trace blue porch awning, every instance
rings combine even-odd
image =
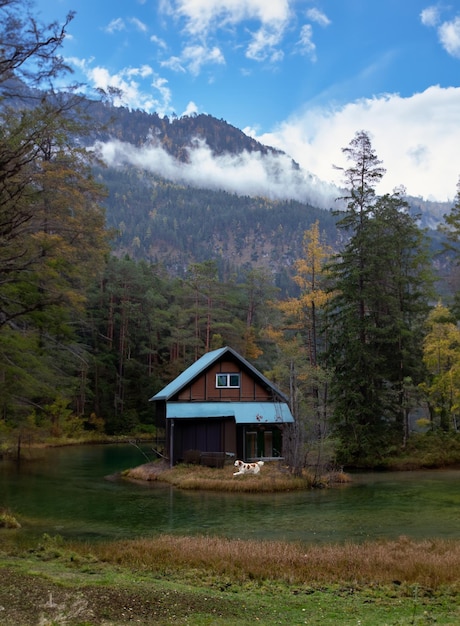
[[[237,424],[274,424],[293,423],[294,419],[287,404],[280,402],[168,402],[166,405],[166,419],[190,419],[213,418],[234,418]]]

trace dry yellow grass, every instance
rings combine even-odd
[[[228,463],[220,469],[197,465],[191,465],[183,464],[170,468],[162,462],[155,462],[145,464],[124,472],[124,477],[129,479],[147,481],[158,480],[175,486],[182,489],[195,490],[210,490],[230,492],[257,492],[261,493],[309,489],[319,480],[307,472],[300,476],[294,476],[278,462],[265,463],[260,473],[256,475],[233,476],[235,469],[232,464]],[[350,480],[345,473],[334,473],[320,478],[321,486],[326,486],[332,483],[342,483]]]
[[[163,573],[177,569],[199,571],[204,575],[227,576],[239,580],[278,580],[292,584],[345,583],[358,585],[371,584],[416,584],[435,590],[445,585],[458,589],[460,578],[460,542],[437,540],[412,541],[404,537],[393,541],[370,542],[362,544],[326,545],[314,546],[283,542],[230,540],[216,537],[178,537],[167,535],[152,539],[143,539],[92,546],[92,550],[99,559],[141,570],[157,571]]]

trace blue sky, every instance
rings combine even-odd
[[[223,119],[269,145],[283,149],[322,181],[340,182],[333,165],[346,165],[341,151],[359,129],[370,132],[375,150],[387,169],[381,192],[403,184],[410,194],[444,201],[454,197],[460,170],[460,160],[457,156],[460,143],[460,1],[453,0],[434,3],[424,0],[37,0],[35,13],[44,21],[62,20],[68,11],[76,10],[62,52],[75,71],[75,79],[85,82],[88,94],[95,88],[119,87],[124,93],[118,104],[170,116],[204,112]]]

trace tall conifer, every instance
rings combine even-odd
[[[331,287],[335,292],[329,303],[328,348],[327,362],[333,372],[332,387],[335,426],[339,441],[339,455],[344,462],[377,462],[392,444],[405,442],[407,416],[403,407],[403,387],[409,379],[419,379],[421,358],[421,322],[427,310],[430,279],[424,238],[409,210],[401,192],[379,197],[375,188],[385,172],[374,152],[368,135],[361,130],[344,152],[352,163],[344,173],[348,186],[347,205],[338,227],[347,231],[348,239],[342,251],[330,265]]]

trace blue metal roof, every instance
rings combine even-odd
[[[226,351],[226,348],[222,348],[207,353],[191,365],[149,400],[167,400],[181,389],[203,371]]]
[[[294,419],[287,404],[283,402],[169,402],[166,407],[166,418],[171,419],[216,418],[234,418],[237,424],[272,424],[293,423]]]
[[[228,352],[232,354],[250,370],[258,378],[274,391],[277,395],[287,401],[287,397],[278,389],[262,374],[247,361],[237,353],[231,347],[224,347],[205,354],[185,370],[177,377],[150,399],[150,401],[167,400],[177,393],[225,353]]]

